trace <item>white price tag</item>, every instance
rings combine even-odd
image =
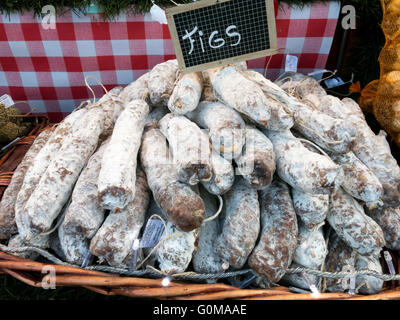
[[[157,219],[149,219],[147,223],[141,240],[140,243],[139,247],[142,248],[154,247],[159,241],[163,233],[164,229],[164,225],[162,221]]]
[[[0,97],[0,104],[2,104],[7,108],[8,108],[15,104],[14,103],[13,99],[7,94],[5,94]]]
[[[155,4],[151,7],[150,12],[152,19],[160,23],[161,24],[167,24],[167,20],[166,15],[164,10]]]
[[[320,73],[330,72],[329,70],[325,69],[319,69],[321,70],[316,70],[312,72],[308,73],[308,76],[312,76],[322,74]]]
[[[285,72],[297,72],[298,58],[297,56],[287,54],[286,56],[285,65]]]
[[[388,266],[389,271],[391,275],[395,275],[396,274],[394,266],[392,260],[392,258],[389,252],[387,251],[382,252],[384,253],[384,257],[386,262]]]
[[[334,77],[336,78],[331,78],[324,81],[325,84],[328,89],[343,85],[344,84],[343,80],[339,77]]]

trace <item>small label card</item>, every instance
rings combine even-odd
[[[286,56],[285,65],[285,72],[297,72],[298,58],[297,56],[287,54]]]
[[[14,105],[14,102],[12,98],[7,94],[5,94],[0,97],[0,104],[2,104],[6,107],[4,108],[8,108]]]
[[[331,78],[324,81],[325,84],[328,89],[340,86],[344,84],[344,81],[339,77],[334,77],[336,78]]]
[[[164,229],[164,225],[162,221],[158,219],[149,219],[147,223],[141,240],[140,243],[139,247],[142,248],[154,247],[159,241],[163,233]]]

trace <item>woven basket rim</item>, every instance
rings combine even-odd
[[[65,286],[82,287],[104,295],[121,295],[136,298],[145,298],[187,300],[209,300],[232,299],[255,300],[381,300],[400,299],[400,287],[397,283],[395,288],[385,288],[380,293],[371,295],[353,295],[341,292],[335,293],[326,292],[317,294],[307,293],[297,293],[290,291],[288,287],[280,286],[268,289],[242,289],[222,283],[209,284],[195,283],[184,281],[172,280],[167,287],[163,286],[161,278],[157,279],[142,277],[134,277],[98,271],[87,270],[83,268],[59,265],[52,263],[45,263],[22,258],[5,252],[0,249],[0,272],[7,274],[33,287],[43,287],[43,283],[46,279],[42,272],[43,268],[54,268],[56,275],[55,281],[57,286]],[[35,137],[43,130],[50,129],[55,125],[49,125],[47,116],[43,119],[29,135]],[[12,152],[24,144],[14,145]],[[1,157],[0,165],[5,162]]]

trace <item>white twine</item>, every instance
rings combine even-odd
[[[168,235],[167,230],[166,224],[164,219],[158,215],[154,214],[149,219],[154,216],[158,217],[163,223],[164,225],[165,234],[164,238],[159,241],[152,249],[148,255],[137,265],[136,269],[140,268],[152,255],[165,241],[171,239],[171,238],[184,235],[185,233],[181,232],[177,232],[171,235]],[[217,218],[222,210],[223,204],[222,196],[218,195],[217,196],[220,202],[220,204],[219,208],[216,213],[212,216],[208,218],[203,220],[202,225],[198,228],[197,229],[201,228],[204,224]]]

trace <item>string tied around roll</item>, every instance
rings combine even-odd
[[[152,255],[165,241],[174,237],[181,236],[185,234],[182,232],[177,232],[171,235],[168,235],[168,231],[167,228],[166,223],[162,217],[158,215],[154,214],[148,219],[150,219],[154,216],[158,217],[163,223],[164,225],[165,234],[164,238],[159,241],[152,249],[148,255],[136,266],[136,269],[140,268]],[[221,212],[222,211],[223,203],[222,197],[219,195],[217,195],[218,198],[220,203],[219,207],[216,213],[212,216],[203,220],[202,224],[198,229],[204,224],[217,218]]]
[[[94,76],[90,75],[89,75],[85,77],[84,80],[86,86],[92,94],[93,96],[93,103],[90,99],[82,101],[79,105],[79,106],[75,108],[72,112],[74,112],[86,107],[94,107],[98,105],[98,100],[96,103],[96,96],[94,91],[90,85],[89,85],[87,80],[90,78],[94,79],[102,88],[104,90],[105,94],[108,94],[109,92],[102,83],[99,79]]]

